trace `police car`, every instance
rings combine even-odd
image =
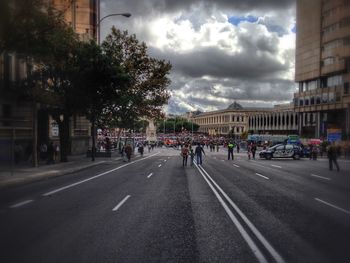
[[[273,158],[292,158],[299,161],[301,153],[300,148],[300,147],[295,145],[289,144],[278,144],[274,146],[260,152],[259,155],[260,158],[264,158],[268,160],[272,159]]]

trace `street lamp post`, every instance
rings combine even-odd
[[[98,18],[98,23],[96,25],[98,32],[98,42],[99,46],[101,42],[100,39],[100,25],[103,20],[109,17],[114,16],[120,16],[129,17],[132,15],[129,13],[115,13],[109,14],[101,18],[100,17],[100,0],[98,2],[98,16],[97,20]]]

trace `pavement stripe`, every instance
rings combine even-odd
[[[112,211],[116,211],[132,196],[128,195],[117,205],[117,206],[112,209]]]
[[[154,173],[150,173],[147,177],[148,178],[150,178],[153,174]]]
[[[315,198],[315,200],[327,205],[334,208],[347,214],[350,214],[350,211],[347,210],[332,204],[322,200],[318,198]]]
[[[278,168],[283,168],[280,166],[271,164],[273,165],[270,166]]]
[[[35,200],[26,200],[15,204],[9,207],[12,208],[17,208],[21,206],[25,205],[34,201]]]
[[[257,175],[263,178],[268,180],[269,178],[261,174],[257,173],[254,173]]]
[[[196,167],[211,189],[230,218],[250,248],[260,263],[266,263],[268,262],[258,247],[252,239],[244,228],[239,221],[228,207],[222,198],[212,184],[206,177],[203,172],[195,162]],[[204,170],[202,167],[201,168]]]
[[[317,175],[313,174],[311,174],[309,175],[315,177],[320,178],[326,180],[332,180],[330,178]]]
[[[92,177],[77,182],[60,188],[54,190],[43,194],[42,196],[48,196],[56,193],[67,189],[75,186],[89,181],[100,177],[107,174],[115,171],[140,161],[147,159],[156,155],[160,153],[160,152],[154,154],[138,160],[136,160],[120,166],[111,170],[107,171]]]
[[[241,166],[234,164],[232,165],[238,168]]]
[[[201,169],[206,175],[209,179],[221,193],[232,207],[238,214],[261,243],[271,255],[277,263],[284,263],[285,261],[260,232],[238,207],[232,200],[222,189],[212,178],[205,170],[202,166],[197,166],[197,169]],[[255,255],[259,261],[260,262],[267,262],[266,258],[265,258],[257,247],[255,249],[251,247],[252,250]],[[207,182],[209,181],[202,174],[202,175]],[[241,226],[244,232],[245,231],[243,227]],[[253,240],[251,240],[253,243],[255,245]],[[237,225],[236,225],[238,229],[239,229]],[[250,238],[248,234],[247,234],[249,238]],[[214,192],[213,188],[211,187]],[[261,254],[261,256],[258,255]],[[229,211],[232,213],[230,210]]]
[[[163,164],[159,164],[158,167],[161,167],[162,165]]]

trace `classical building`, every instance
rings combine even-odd
[[[239,136],[244,132],[248,132],[252,134],[296,134],[298,130],[298,116],[294,111],[293,104],[277,105],[272,108],[244,108],[236,102],[233,102],[227,109],[203,113],[193,116],[192,119],[196,124],[200,125],[199,131],[211,135],[226,135],[230,133],[231,130],[235,136]]]
[[[49,115],[44,105],[34,104],[22,98],[16,93],[15,88],[19,81],[26,77],[28,68],[24,60],[20,55],[13,53],[8,53],[4,52],[0,57],[0,161],[7,162],[12,159],[15,145],[21,145],[25,157],[25,152],[32,144],[34,137],[33,127],[35,127],[33,120],[37,120],[38,125],[37,130],[37,138],[39,143],[58,140],[58,130],[57,125]],[[47,3],[63,13],[67,23],[72,26],[79,35],[82,40],[96,39],[97,0],[47,0]],[[80,153],[85,152],[89,145],[90,128],[90,124],[84,117],[78,116],[73,116],[70,121],[72,144],[71,153]]]
[[[299,86],[299,90],[294,96],[294,102],[295,110],[298,114],[298,128],[300,135],[308,137],[322,137],[326,138],[330,130],[338,130],[345,137],[349,138],[350,134],[350,89],[349,85],[350,79],[350,1],[346,0],[297,0],[297,15],[296,52],[295,79]]]
[[[294,108],[292,104],[284,104],[282,105],[276,105],[271,109],[265,109],[261,112],[255,112],[250,114],[248,122],[249,128],[249,132],[253,134],[267,134],[265,133],[274,134],[283,134],[287,135],[292,134],[298,134],[298,114],[294,112]]]

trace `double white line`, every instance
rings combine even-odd
[[[267,263],[268,261],[264,255],[254,241],[247,232],[236,216],[233,213],[221,196],[222,195],[231,206],[234,210],[244,222],[250,230],[261,243],[275,261],[279,263],[283,263],[285,262],[279,254],[265,238],[260,232],[238,207],[213,179],[211,177],[205,170],[202,166],[195,163],[198,170],[213,192],[220,203],[223,207],[230,218],[235,225],[242,236],[260,263]],[[220,196],[219,192],[222,194]]]

